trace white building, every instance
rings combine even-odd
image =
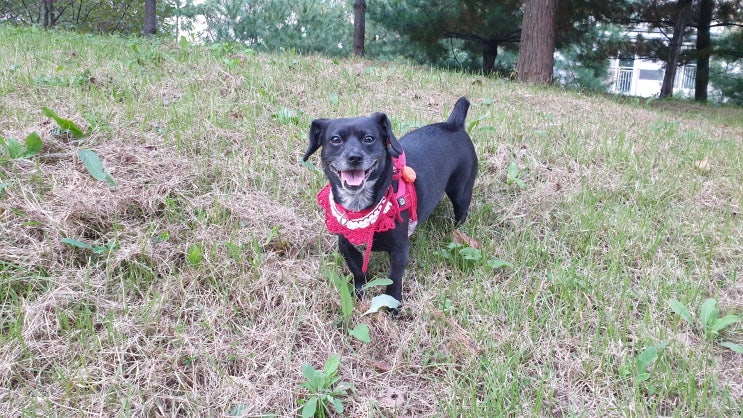
[[[610,84],[609,91],[613,93],[644,97],[652,97],[660,94],[665,68],[665,62],[636,57],[620,57],[610,59],[609,78]],[[696,68],[695,63],[677,67],[673,88],[673,96],[686,97],[694,95]],[[653,29],[646,25],[640,25],[629,30],[624,34],[633,40],[640,36],[646,39],[666,39],[666,35],[657,29]],[[722,32],[722,28],[712,28],[712,37],[718,36]],[[694,49],[694,42],[685,42],[682,48],[687,49]]]
[[[613,93],[644,97],[659,96],[664,76],[664,62],[639,58],[611,59],[609,73],[611,82],[609,91]],[[694,64],[677,67],[673,90],[675,96],[685,97],[694,95],[696,68]]]

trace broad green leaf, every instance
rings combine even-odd
[[[347,278],[334,274],[333,279],[334,283],[341,296],[341,310],[344,322],[348,321],[353,313],[354,303],[353,297],[350,290],[350,286]]]
[[[30,156],[38,154],[41,150],[43,144],[41,138],[38,133],[33,132],[27,136],[25,140],[25,144],[26,148],[25,156]]]
[[[295,111],[286,108],[283,108],[273,116],[279,123],[283,124],[287,124],[291,123],[296,124],[300,122],[301,111]]]
[[[710,328],[718,317],[720,312],[716,306],[716,300],[712,298],[709,298],[704,301],[701,308],[700,313],[703,325],[707,328]]]
[[[302,409],[302,418],[309,418],[314,417],[317,409],[318,401],[319,401],[317,397],[313,396],[305,403]]]
[[[507,169],[507,179],[509,183],[514,181],[519,175],[520,171],[517,163],[515,160],[511,160]]]
[[[371,339],[370,338],[370,331],[368,325],[362,323],[358,325],[353,329],[349,329],[348,332],[350,335],[359,340],[366,343],[370,343]]]
[[[731,325],[739,321],[739,316],[730,314],[715,321],[714,322],[711,327],[711,331],[716,334],[717,334],[722,330],[730,325]]]
[[[334,94],[330,94],[328,97],[328,99],[330,102],[334,107],[338,107],[339,105],[339,98],[338,96]]]
[[[471,247],[466,247],[459,250],[460,254],[464,260],[479,261],[482,259],[482,252],[478,249]]]
[[[394,282],[390,279],[386,278],[378,278],[370,281],[365,284],[362,288],[364,290],[377,286],[387,286],[392,284]]]
[[[100,181],[105,181],[112,186],[116,186],[114,179],[107,173],[103,164],[97,154],[93,151],[86,149],[78,149],[78,156],[89,173],[96,179]]]
[[[641,382],[645,381],[649,379],[650,375],[648,372],[641,372],[636,375],[636,378],[635,378],[637,382]]]
[[[647,366],[651,363],[656,359],[658,355],[658,351],[663,349],[667,347],[669,343],[667,341],[663,341],[644,350],[637,358],[636,362],[638,371],[643,372],[647,370]]]
[[[89,250],[93,250],[93,248],[90,244],[77,240],[70,238],[65,238],[61,239],[62,244],[63,243],[74,246],[80,248]]]
[[[692,316],[686,307],[679,301],[673,298],[670,302],[670,306],[673,312],[677,314],[679,317],[689,323],[693,322]]]
[[[472,130],[479,125],[481,121],[485,120],[486,118],[483,114],[476,119],[470,122],[467,127],[466,129],[467,133],[471,133]]]
[[[7,149],[9,156],[12,159],[20,158],[23,154],[23,147],[20,142],[13,138],[8,138],[1,141],[0,143]]]
[[[638,369],[642,371],[646,370],[647,366],[655,360],[657,356],[658,347],[654,345],[645,349],[643,352],[638,355],[637,359],[637,363]]]
[[[191,265],[198,266],[203,259],[203,255],[202,250],[200,245],[196,244],[189,245],[187,252],[187,260]]]
[[[400,302],[394,298],[388,295],[385,294],[376,296],[372,299],[370,308],[361,315],[364,316],[373,313],[377,312],[380,308],[384,307],[388,307],[392,309],[396,309],[400,306]]]
[[[100,254],[111,251],[117,245],[114,243],[110,243],[107,245],[96,246],[92,248],[93,253],[98,254]]]
[[[331,354],[327,360],[323,368],[323,372],[327,375],[330,376],[334,375],[337,371],[339,367],[340,363],[340,356],[336,354]]]
[[[318,371],[311,366],[313,365],[308,364],[304,364],[301,369],[303,375],[307,380],[313,387],[316,387],[315,383],[317,380],[317,375]]]
[[[332,401],[336,412],[340,414],[342,414],[344,409],[342,403],[340,399],[333,398],[333,401]]]
[[[67,130],[77,137],[83,137],[84,133],[75,123],[70,120],[59,117],[55,112],[50,109],[46,107],[42,107],[42,112],[48,117],[56,121],[59,126],[64,130]]]
[[[740,354],[743,354],[743,346],[741,346],[735,343],[729,341],[725,341],[725,342],[720,343],[720,345]]]
[[[507,267],[511,269],[513,269],[514,268],[512,264],[508,262],[496,259],[492,259],[487,262],[488,267],[495,270],[500,268]]]

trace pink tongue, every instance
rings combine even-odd
[[[345,171],[341,171],[341,180],[345,182],[351,186],[358,186],[362,184],[365,178],[365,172],[362,170],[349,170]]]

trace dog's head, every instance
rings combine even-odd
[[[370,207],[379,201],[390,184],[393,168],[391,158],[398,158],[402,152],[402,148],[394,136],[389,119],[384,113],[376,113],[368,117],[333,119],[316,119],[311,123],[308,148],[303,159],[305,161],[322,146],[321,159],[324,171],[330,182],[335,200],[349,210],[357,211]]]

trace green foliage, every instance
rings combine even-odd
[[[386,0],[377,2],[367,10],[369,19],[387,31],[386,39],[393,39],[397,46],[397,54],[419,61],[445,67],[454,67],[480,71],[485,67],[493,72],[492,63],[484,63],[486,49],[493,52],[508,49],[515,50],[520,38],[520,30],[522,10],[520,1],[509,1],[482,3],[465,0],[449,0],[434,2],[419,0],[398,1],[394,0]]]
[[[98,156],[94,151],[85,149],[79,149],[77,152],[78,156],[86,169],[94,178],[100,181],[106,181],[111,187],[116,186],[116,182],[106,170],[102,162]]]
[[[636,383],[644,382],[650,379],[650,374],[649,367],[659,356],[660,352],[667,347],[669,343],[664,341],[658,344],[650,346],[641,352],[635,359],[634,363],[626,363],[621,367],[619,371],[622,376],[625,377],[633,376]]]
[[[47,8],[47,2],[43,0],[0,1],[0,14],[3,18],[15,23],[41,26],[45,24],[50,28],[60,28],[82,32],[138,34],[142,31],[144,23],[144,0],[139,0],[122,2],[118,1],[98,1],[94,2],[82,0],[55,1],[51,9]],[[167,19],[174,15],[176,8],[182,8],[181,0],[161,0],[156,2],[160,30],[168,30]],[[45,21],[45,11],[49,12]],[[189,0],[185,3],[193,3]]]
[[[497,259],[487,259],[479,248],[475,248],[461,243],[452,242],[445,247],[435,252],[436,255],[456,265],[465,270],[473,268],[479,265],[483,265],[493,270],[504,268],[513,268],[513,264]]]
[[[740,320],[738,315],[730,314],[720,317],[720,312],[715,298],[708,298],[702,304],[699,310],[699,325],[706,340],[712,341],[720,337],[722,331]],[[671,310],[683,320],[692,325],[696,325],[694,319],[691,313],[684,304],[674,298],[670,302]],[[737,353],[743,353],[743,347],[732,342],[726,341],[719,344],[722,346],[728,348]]]
[[[70,133],[79,138],[84,136],[83,130],[76,125],[73,121],[59,117],[55,112],[50,109],[46,107],[42,107],[42,112],[48,117],[54,120],[59,126],[62,130]]]
[[[301,117],[303,113],[301,110],[294,111],[294,110],[283,108],[272,116],[276,119],[278,123],[283,124],[299,124],[301,121]]]
[[[203,259],[203,246],[199,244],[192,244],[188,247],[186,256],[188,263],[195,267],[199,265]]]
[[[75,247],[91,251],[95,254],[101,254],[110,252],[115,249],[119,248],[118,242],[112,241],[107,244],[103,245],[92,245],[88,243],[70,238],[60,239],[62,243]]]
[[[712,94],[719,102],[727,102],[739,105],[743,105],[743,72],[740,71],[738,66],[743,60],[739,60],[736,62],[713,61],[711,64],[710,82],[715,90]]]
[[[43,145],[42,140],[38,133],[33,132],[27,136],[23,144],[13,138],[6,138],[0,137],[0,144],[6,151],[10,159],[27,158],[39,154]]]
[[[353,25],[347,17],[350,11],[349,4],[343,1],[329,0],[259,0],[255,1],[241,0],[208,0],[202,5],[196,7],[196,14],[204,17],[207,22],[206,36],[210,41],[221,42],[235,41],[254,48],[273,51],[284,50],[302,53],[320,52],[324,54],[334,56],[350,54]]]
[[[741,67],[743,64],[743,29],[737,28],[738,29],[729,30],[721,38],[714,40],[713,52],[713,56],[717,58],[710,63],[710,83],[714,89],[712,94],[718,101],[731,103],[739,105],[743,105],[743,71]],[[743,19],[743,10],[734,11],[734,9],[728,9],[725,13],[735,16],[737,12],[738,19]],[[718,8],[722,10],[722,5]]]
[[[712,298],[708,298],[703,303],[700,309],[700,317],[705,334],[708,339],[712,339],[718,337],[721,331],[734,323],[738,322],[739,318],[737,315],[729,314],[723,317],[719,316],[720,312],[716,300]]]
[[[354,301],[351,288],[352,288],[352,284],[350,282],[353,276],[340,276],[335,272],[331,272],[329,275],[340,295],[341,299],[341,307],[342,319],[345,324],[347,324],[351,317],[354,307]]]
[[[360,341],[367,343],[371,343],[371,339],[369,327],[364,323],[360,323],[355,328],[347,330],[349,334]]]
[[[340,364],[340,356],[332,353],[327,360],[322,370],[317,370],[309,364],[304,364],[301,369],[302,373],[307,380],[300,385],[309,391],[309,398],[300,403],[302,404],[301,414],[303,418],[316,417],[326,417],[334,412],[342,415],[344,409],[341,398],[348,395],[349,390],[353,391],[353,386],[347,382],[337,382],[341,379],[336,375]]]
[[[518,187],[522,189],[526,187],[525,183],[521,177],[521,171],[519,167],[518,163],[515,159],[511,159],[511,161],[507,169],[507,174],[506,183],[510,185],[514,184],[518,186]]]
[[[570,38],[570,42],[565,42],[559,50],[560,54],[556,57],[555,66],[555,78],[561,85],[582,90],[597,91],[607,91],[609,59],[616,58],[617,51],[624,49],[626,45],[631,44],[631,40],[617,27],[612,25],[589,25],[584,31],[578,32]]]
[[[343,324],[346,328],[349,335],[363,342],[367,343],[371,341],[369,329],[366,324],[359,324],[353,329],[348,328],[355,306],[355,299],[352,281],[352,275],[341,276],[332,270],[328,275],[341,296],[341,316]],[[380,295],[372,298],[372,307],[361,316],[376,312],[383,307],[388,307],[392,309],[399,307],[399,302],[393,298],[386,295]],[[373,287],[386,286],[392,283],[391,279],[383,278],[377,278],[368,282],[362,287],[362,291],[366,291]]]
[[[112,187],[116,186],[116,183],[112,176],[108,173],[97,153],[91,150],[80,148],[77,152],[78,157],[81,161],[88,172],[96,179],[100,181],[105,181]],[[52,110],[46,107],[42,107],[42,112],[48,117],[54,120],[58,125],[64,135],[71,134],[79,138],[85,136],[85,132],[72,121],[59,116]],[[41,150],[41,138],[34,138],[32,142],[33,144],[33,150]],[[27,149],[29,142],[27,137]]]

